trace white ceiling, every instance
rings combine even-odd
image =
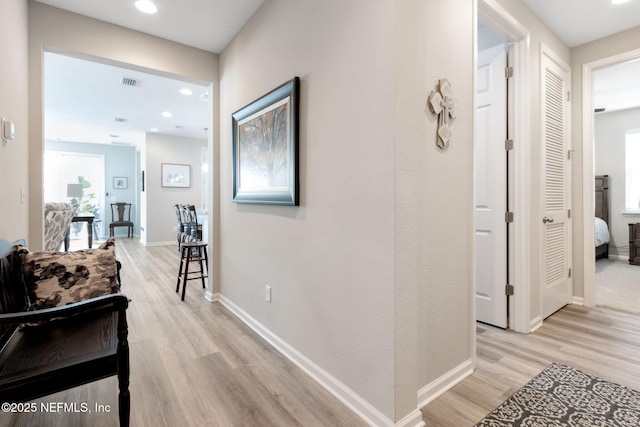
[[[160,133],[199,138],[206,138],[205,128],[210,126],[207,116],[207,105],[198,99],[205,87],[118,67],[47,54],[45,66],[45,139],[105,143],[137,143],[144,139],[144,135],[152,127],[158,128]],[[158,10],[156,15],[146,15],[134,8],[134,0],[36,0],[42,3],[216,53],[221,52],[240,29],[262,4],[263,0],[155,0]],[[640,0],[613,7],[608,0],[523,0],[567,45],[573,47],[640,24]],[[640,75],[638,64],[632,64],[633,70],[604,70],[596,75],[595,101],[597,106],[612,111],[629,104],[630,100],[640,100],[636,88],[640,88],[640,83],[627,77]],[[139,80],[137,87],[126,87],[119,84],[122,76]],[[190,86],[195,94],[187,98],[177,92],[184,86]],[[173,119],[165,119],[159,114],[168,109],[174,113]],[[114,122],[116,117],[126,118],[126,123]],[[633,96],[613,97],[614,93]]]
[[[610,112],[633,108],[640,106],[640,59],[635,60],[596,70],[593,71],[594,93],[594,109],[604,108],[606,112]]]
[[[210,123],[207,103],[198,98],[209,89],[204,86],[139,71],[133,71],[117,64],[109,65],[47,52],[45,56],[45,118],[44,135],[47,140],[118,144],[139,144],[145,140],[145,133],[156,127],[159,133],[194,138],[206,139]],[[264,0],[153,0],[158,8],[158,14],[150,15],[139,12],[134,5],[134,0],[37,0],[42,3],[219,54],[260,6]],[[121,85],[122,76],[138,81],[135,88]],[[178,92],[184,88],[190,88],[194,94],[186,97]],[[169,119],[160,116],[165,111],[173,112],[173,117]],[[115,117],[124,118],[126,122],[116,122]]]
[[[543,22],[571,48],[640,25],[640,0],[632,0],[627,3],[619,5],[612,5],[610,0],[522,0]]]
[[[135,8],[133,0],[36,0],[42,3],[135,30],[215,53],[220,53],[264,1],[260,0],[153,0],[159,10],[156,14],[150,15],[142,13]]]
[[[45,122],[44,133],[47,140],[138,145],[144,142],[146,131],[191,138],[206,139],[209,125],[209,115],[208,86],[178,80],[116,66],[81,59],[54,53],[46,52],[44,56],[45,69],[44,90]],[[123,78],[135,80],[135,86],[122,85]],[[180,93],[181,89],[189,89],[193,93],[187,96]],[[161,115],[168,111],[173,115],[170,119]]]
[[[612,5],[610,0],[522,0],[544,23],[570,47],[576,47],[624,30],[640,26],[640,0],[633,0],[620,5]],[[600,70],[594,72],[594,108],[605,108],[607,112],[616,111],[640,106],[640,61],[634,61]]]

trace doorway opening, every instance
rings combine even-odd
[[[102,186],[99,191],[100,213],[104,221],[99,231],[102,237],[106,236],[105,227],[111,220],[111,204],[118,202],[132,203],[131,218],[134,223],[133,235],[144,244],[167,244],[175,241],[175,213],[172,208],[175,203],[192,204],[205,209],[211,205],[211,174],[201,166],[212,161],[202,162],[202,150],[211,148],[212,110],[210,96],[213,87],[211,83],[143,68],[106,59],[55,49],[44,53],[43,97],[44,101],[44,143],[47,150],[72,151],[85,154],[95,153],[103,155]],[[160,186],[160,166],[163,162],[190,165],[192,186],[178,193]],[[43,173],[48,167],[48,157],[43,157]],[[50,179],[43,175],[43,185]]]
[[[583,171],[582,175],[583,225],[582,233],[584,237],[583,244],[584,305],[593,308],[596,304],[596,297],[595,272],[596,268],[595,231],[595,218],[594,214],[595,198],[595,189],[596,161],[594,155],[596,147],[594,142],[595,136],[595,119],[594,74],[597,70],[634,60],[640,59],[640,48],[584,64],[582,68],[582,133]],[[625,222],[637,222],[640,218],[632,215],[618,221],[626,221],[620,226],[624,227]],[[625,185],[618,179],[610,184],[610,188],[618,184],[618,190]]]
[[[508,324],[509,248],[508,234],[510,222],[507,213],[510,212],[508,192],[509,184],[508,164],[511,147],[507,146],[508,136],[509,98],[508,89],[509,69],[508,62],[510,46],[506,39],[480,23],[478,27],[478,49],[477,53],[475,109],[474,152],[476,271],[476,320],[502,328],[507,328]]]
[[[594,201],[595,217],[589,219],[590,211],[584,211],[585,224],[594,221],[593,238],[585,236],[585,246],[595,246],[595,258],[585,258],[585,305],[591,304],[640,314],[636,284],[640,276],[640,268],[629,263],[633,230],[628,225],[640,222],[640,207],[639,203],[640,185],[635,184],[633,178],[637,163],[638,153],[633,151],[640,146],[640,126],[638,122],[640,115],[636,94],[640,91],[640,79],[636,77],[640,68],[639,51],[634,51],[586,65],[592,82],[584,97],[590,96],[593,106],[588,114],[592,121],[593,137],[593,170],[589,183],[596,183]],[[607,189],[598,189],[598,181],[606,175]],[[602,212],[603,200],[600,196],[604,192],[608,196],[604,199],[606,212]],[[636,182],[640,182],[640,172],[638,170]]]
[[[529,55],[528,51],[529,31],[501,6],[492,0],[478,0],[478,26],[483,25],[508,42],[510,49],[509,66],[513,68],[513,75],[508,79],[509,91],[510,114],[504,119],[508,129],[506,144],[510,140],[514,141],[513,149],[504,151],[504,156],[508,158],[508,166],[507,181],[509,185],[505,191],[510,212],[513,218],[513,223],[508,217],[509,225],[508,241],[509,253],[506,276],[508,281],[504,285],[504,293],[513,288],[513,295],[506,295],[509,309],[507,325],[510,329],[526,334],[532,330],[533,324],[530,320],[530,251],[528,242],[530,242],[531,181],[530,174],[530,136],[528,131],[530,119],[528,100],[529,87],[528,83]],[[502,216],[504,222],[507,213],[503,211]],[[478,251],[476,247],[476,262],[478,262]]]

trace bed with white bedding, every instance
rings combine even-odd
[[[595,248],[596,259],[601,258],[608,258],[608,247],[610,239],[609,224],[608,187],[609,189],[608,175],[597,175],[595,178]]]

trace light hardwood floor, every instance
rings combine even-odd
[[[131,371],[131,425],[160,427],[219,426],[367,426],[355,414],[246,326],[220,304],[206,301],[200,281],[188,282],[185,302],[175,292],[179,254],[176,246],[145,247],[132,239],[118,238],[116,242],[117,257],[123,264],[122,274],[123,291],[131,300],[128,313]],[[117,380],[113,377],[42,398],[35,403],[86,403],[93,411],[89,413],[44,413],[40,410],[32,414],[14,414],[0,413],[0,426],[79,426],[117,426]],[[110,412],[96,413],[95,404],[110,406]]]
[[[181,302],[175,290],[179,254],[175,246],[144,247],[132,239],[118,238],[117,254],[122,263],[123,290],[132,300],[128,313],[131,351],[132,426],[243,426],[365,426],[361,420],[302,371],[282,356],[220,304],[207,302],[198,281],[189,282],[185,301]],[[533,334],[525,335],[477,324],[478,367],[473,374],[422,410],[426,426],[471,427],[550,363],[554,361],[565,363],[593,374],[640,390],[640,317],[599,308],[590,310],[577,306],[569,306],[552,316]],[[0,426],[117,426],[117,383],[114,377],[39,399],[37,403],[87,403],[93,413],[68,413],[0,414]],[[95,404],[111,406],[108,413],[95,413]]]
[[[544,325],[532,334],[526,335],[477,324],[477,368],[472,375],[423,409],[423,419],[427,426],[472,426],[480,420],[553,361],[563,363],[597,376],[640,391],[640,317],[603,308],[588,309],[580,306],[570,305],[545,320]]]

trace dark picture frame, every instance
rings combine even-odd
[[[298,76],[285,83],[232,114],[233,136],[233,202],[242,203],[299,206],[299,112],[300,80]]]

